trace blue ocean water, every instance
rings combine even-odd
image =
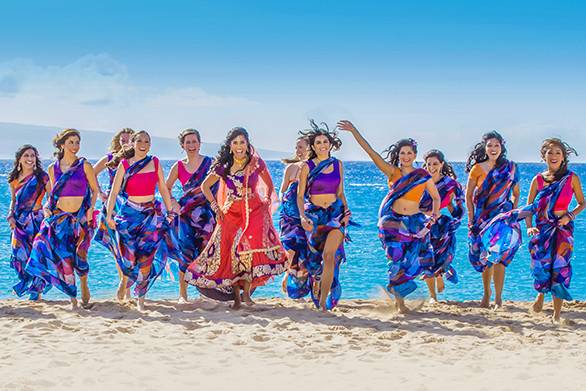
[[[347,162],[345,166],[347,199],[355,220],[362,225],[351,230],[352,242],[347,245],[347,262],[342,266],[341,277],[344,298],[368,298],[377,296],[379,287],[386,284],[386,259],[378,238],[376,226],[378,207],[387,190],[385,177],[370,162]],[[474,271],[467,260],[466,229],[468,223],[464,222],[458,232],[457,252],[454,263],[460,278],[458,285],[447,284],[447,290],[439,297],[451,300],[478,300],[482,294],[481,275]],[[113,296],[117,285],[117,272],[111,255],[100,244],[93,244],[89,253],[90,271],[89,279],[92,295],[97,298],[108,298]],[[535,294],[529,269],[530,261],[525,239],[524,244],[507,270],[504,296],[505,300],[531,300]],[[575,246],[573,261],[574,274],[571,291],[575,299],[586,300],[586,213],[576,219]],[[10,243],[10,229],[3,217],[0,223],[0,299],[12,297],[11,288],[15,281],[15,274],[9,265]],[[0,162],[0,216],[6,216],[10,198],[6,177],[13,162],[5,160]],[[544,169],[544,164],[520,163],[522,202],[525,203],[531,179],[537,173]],[[177,298],[177,282],[159,279],[149,293],[149,298]],[[282,297],[279,279],[257,290],[255,294],[260,297]],[[280,162],[268,162],[276,187],[281,183],[283,167]],[[573,164],[570,168],[586,179],[586,164]],[[454,168],[462,182],[465,178],[463,163],[456,163]],[[423,296],[428,292],[422,281],[417,283],[421,286],[414,295]],[[63,294],[53,289],[46,298],[64,298]],[[190,286],[190,296],[197,297],[197,291]],[[164,162],[163,166],[167,171],[173,162]],[[107,180],[104,174],[100,179],[103,184]]]

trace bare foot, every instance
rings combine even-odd
[[[235,301],[231,306],[230,304],[230,308],[234,310],[239,310],[241,308],[241,304],[240,301]]]
[[[249,295],[243,295],[243,301],[247,306],[251,306],[255,305],[255,303],[251,298]]]
[[[71,302],[70,306],[71,310],[76,310],[78,307],[78,300],[75,298],[71,298]]]
[[[117,290],[116,295],[117,298],[119,303],[120,303],[124,302],[127,298],[127,293],[129,290],[130,289],[125,289],[123,282],[120,282]]]
[[[442,276],[438,276],[436,280],[436,285],[438,293],[442,293],[444,291],[445,287],[444,281]]]
[[[86,284],[82,284],[81,289],[81,294],[82,306],[86,306],[89,304],[90,298],[90,293],[89,288]]]
[[[178,300],[178,304],[188,304],[189,302],[190,301],[186,297],[181,296]]]
[[[574,326],[576,323],[574,321],[567,319],[559,317],[561,316],[552,315],[552,317],[551,319],[553,324],[557,326]]]
[[[538,313],[539,313],[543,310],[544,300],[544,296],[542,295],[538,295],[536,299],[536,300],[532,306],[532,308],[533,312]]]
[[[145,311],[145,305],[144,301],[145,301],[144,297],[140,297],[138,298],[137,299],[137,303],[136,303],[138,312],[142,312]]]
[[[485,295],[480,303],[480,307],[483,308],[489,308],[490,306],[490,295],[488,296]]]
[[[397,311],[402,314],[407,314],[411,312],[409,308],[403,303],[401,303],[397,302]]]

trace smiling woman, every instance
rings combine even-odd
[[[92,165],[82,157],[78,157],[81,139],[79,131],[72,129],[66,129],[58,134],[54,139],[56,161],[50,165],[48,170],[51,186],[48,204],[44,209],[45,218],[35,239],[26,271],[37,278],[29,290],[37,294],[44,293],[54,286],[69,296],[73,307],[77,307],[77,291],[75,273],[80,277],[82,305],[88,307],[90,298],[88,283],[89,264],[87,258],[93,232],[93,209],[99,189]]]
[[[252,289],[264,285],[274,277],[286,271],[287,255],[280,242],[272,221],[272,204],[276,197],[272,179],[265,163],[255,151],[250,142],[248,133],[244,128],[238,127],[230,131],[222,145],[210,172],[201,185],[202,192],[216,214],[217,224],[209,241],[197,259],[188,267],[185,277],[187,282],[200,288],[200,292],[214,298],[233,297],[234,303],[233,308],[238,309],[241,305],[240,289],[243,289],[243,301],[249,305],[254,304],[251,298]],[[219,182],[218,196],[214,196],[212,189]]]
[[[158,158],[148,155],[151,145],[150,135],[145,131],[140,131],[133,134],[131,141],[131,147],[121,150],[107,166],[118,165],[107,203],[107,215],[106,219],[117,263],[123,275],[117,293],[118,301],[124,301],[127,289],[134,285],[134,292],[137,297],[137,310],[144,311],[144,302],[147,292],[165,268],[168,256],[181,260],[183,259],[175,234],[169,223],[178,215],[173,210],[170,194],[165,182],[162,169]],[[164,216],[160,203],[155,197],[157,186],[168,213]],[[117,214],[112,215],[117,205]]]
[[[389,292],[395,296],[398,311],[404,313],[409,311],[404,302],[404,297],[416,289],[415,279],[428,268],[433,265],[433,251],[430,241],[429,229],[439,216],[440,198],[435,184],[431,176],[427,171],[413,167],[417,152],[417,143],[412,139],[401,139],[386,150],[387,161],[375,151],[352,123],[344,120],[337,123],[340,129],[350,132],[380,170],[387,176],[389,191],[380,206],[378,224],[379,236],[388,259],[388,270],[389,282],[387,288]],[[430,218],[426,215],[419,205],[426,190],[432,200]]]

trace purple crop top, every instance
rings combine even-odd
[[[337,193],[341,180],[340,170],[338,161],[335,161],[332,173],[320,173],[317,178],[313,181],[311,185],[308,189],[310,195],[335,194]],[[310,171],[316,167],[315,163],[309,159],[308,164]]]
[[[77,170],[70,178],[64,186],[61,192],[61,196],[68,197],[82,197],[86,195],[87,190],[88,186],[88,182],[84,170]],[[61,177],[62,173],[60,166],[60,161],[57,161],[54,165],[54,170],[55,182]]]

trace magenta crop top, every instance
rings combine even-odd
[[[570,204],[572,200],[573,193],[572,182],[572,175],[567,181],[560,193],[560,194],[554,206],[554,211],[567,211]],[[544,186],[545,181],[542,174],[538,174],[536,178],[538,191],[542,190]]]
[[[313,181],[308,189],[310,195],[335,194],[337,193],[341,180],[340,170],[338,161],[335,161],[333,165],[334,166],[332,172],[328,173],[322,173]],[[316,167],[315,163],[311,160],[307,161],[310,171]]]
[[[129,177],[127,181],[125,190],[128,196],[151,196],[155,194],[155,191],[158,180],[158,176],[159,160],[155,156],[153,159],[155,170],[150,172],[137,173]],[[126,170],[131,166],[125,158],[121,162],[125,169]]]
[[[61,196],[66,197],[81,197],[85,196],[89,185],[86,175],[84,170],[76,170],[62,188],[61,192]],[[54,173],[55,181],[56,183],[63,174],[60,167],[60,162],[61,161],[57,160],[54,165]]]
[[[181,184],[184,185],[189,181],[193,174],[188,171],[183,161],[179,160],[178,163],[178,178]]]

